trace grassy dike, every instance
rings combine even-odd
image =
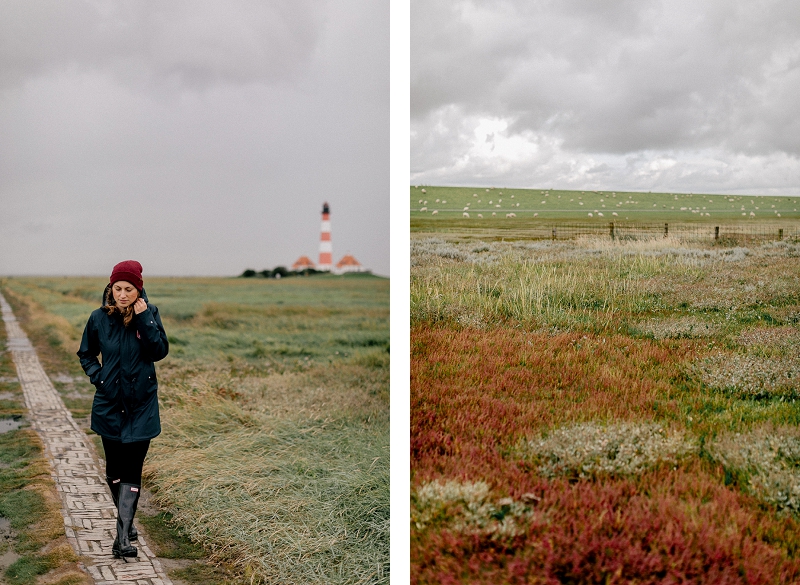
[[[611,221],[690,222],[773,221],[797,220],[800,216],[800,198],[779,196],[646,192],[555,190],[549,189],[520,189],[461,187],[411,186],[410,191],[410,210],[413,232],[415,222],[427,221],[428,227],[456,219],[470,219],[464,225],[478,225],[480,219],[490,223],[493,217],[505,220],[506,213],[514,213],[519,220],[536,218],[543,221],[592,221],[600,223]]]
[[[228,566],[245,582],[296,583],[388,583],[388,420],[388,281],[372,277],[316,277],[276,280],[254,279],[147,279],[148,296],[158,306],[171,342],[170,356],[158,365],[163,432],[153,443],[145,465],[145,484],[159,513],[143,521],[156,541],[161,534],[166,542],[157,547],[159,555],[205,556],[206,564],[195,562],[172,576],[199,583],[223,582],[231,577],[203,573],[211,564]],[[86,429],[92,391],[74,355],[87,316],[98,305],[104,279],[14,278],[0,283],[68,406]],[[203,552],[177,537],[186,535]]]

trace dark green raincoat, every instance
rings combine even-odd
[[[129,327],[125,329],[120,314],[109,315],[100,308],[92,312],[84,331],[78,355],[83,369],[96,389],[91,414],[91,429],[101,436],[126,443],[151,439],[161,433],[157,393],[157,381],[154,363],[164,358],[168,353],[168,340],[156,307],[148,302],[148,308],[134,317]],[[147,302],[146,293],[142,290],[142,298]],[[102,365],[97,358],[102,353]]]

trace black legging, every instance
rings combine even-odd
[[[106,463],[106,475],[112,480],[118,480],[122,483],[141,485],[143,463],[150,444],[150,440],[128,443],[124,443],[101,437],[105,453]]]

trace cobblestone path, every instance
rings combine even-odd
[[[78,427],[43,369],[33,348],[4,297],[0,294],[0,308],[7,332],[9,350],[15,364],[32,426],[44,443],[46,456],[51,466],[51,473],[62,501],[62,510],[67,538],[75,551],[81,557],[82,565],[98,585],[173,585],[146,542],[146,537],[138,523],[139,539],[135,544],[139,551],[139,558],[114,559],[111,548],[116,532],[116,511],[105,480],[104,471],[100,469],[94,449],[86,434]]]

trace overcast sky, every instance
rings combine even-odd
[[[794,194],[800,194],[800,4],[794,0],[558,0],[411,0],[411,184],[521,187]]]
[[[389,275],[389,11],[387,3],[370,0],[171,0],[3,0],[0,9],[0,274],[109,274],[113,264],[124,259],[141,260],[146,275],[226,275],[290,264],[302,254],[318,260],[322,203],[330,203],[334,263],[348,251],[377,274]]]

